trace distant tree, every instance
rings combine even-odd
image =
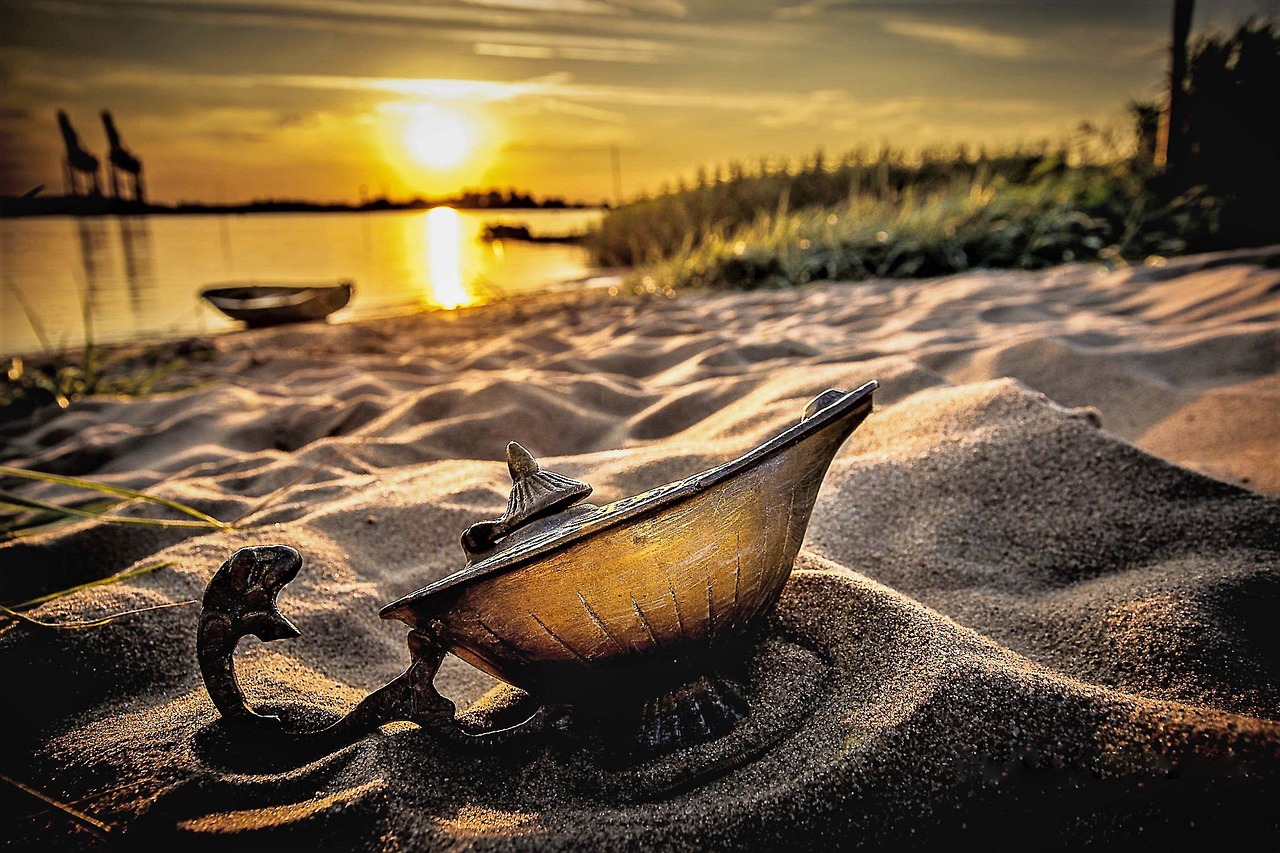
[[[1199,40],[1190,51],[1186,83],[1185,133],[1186,161],[1172,177],[1176,187],[1202,186],[1222,203],[1221,226],[1224,241],[1236,244],[1256,244],[1280,240],[1280,97],[1280,22],[1249,20],[1230,35],[1218,34]]]

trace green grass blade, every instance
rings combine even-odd
[[[144,575],[163,568],[176,564],[178,560],[167,560],[154,563],[147,564],[140,567],[61,590],[15,604],[10,605],[13,610],[25,610],[75,593],[83,590],[112,584]]]
[[[0,513],[0,540],[36,534],[58,526],[73,522],[76,519],[61,512],[54,513],[35,509],[26,509],[21,511]],[[120,503],[120,498],[96,498],[70,504],[74,509],[99,514]]]
[[[74,630],[101,626],[112,622],[122,617],[153,611],[186,606],[198,603],[195,599],[179,602],[174,602],[123,611],[93,620],[61,622],[48,622],[33,618],[4,606],[0,604],[0,617],[4,617],[24,623],[32,626],[60,630]]]
[[[191,600],[155,605],[123,611],[92,620],[78,620],[63,622],[50,622],[29,616],[21,611],[91,588],[114,584],[176,564],[177,560],[167,560],[141,566],[137,568],[44,595],[10,606],[0,605],[0,617],[18,621],[32,626],[61,630],[81,629],[104,625],[122,617],[151,611],[191,605],[198,602]]]
[[[138,499],[170,508],[204,522],[206,526],[222,529],[229,528],[233,525],[221,521],[198,510],[175,501],[144,492],[83,479],[41,472],[30,471],[0,465],[0,476],[9,476],[74,487],[127,498]]]
[[[85,830],[98,839],[104,839],[113,830],[112,826],[82,812],[67,804],[57,800],[37,789],[4,775],[0,773],[0,781],[7,784],[41,802],[58,810],[69,817]]]
[[[118,516],[109,516],[46,503],[13,495],[0,490],[0,506],[6,506],[15,508],[43,510],[49,512],[95,520],[105,523],[113,523],[174,528],[201,529],[226,529],[232,526],[216,520],[207,521],[137,518]]]

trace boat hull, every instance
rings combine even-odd
[[[616,505],[599,509],[600,528],[510,567],[451,584],[443,582],[388,606],[382,614],[432,632],[459,657],[498,678],[547,699],[583,704],[614,705],[618,693],[653,693],[695,677],[721,658],[737,658],[736,650],[758,627],[788,580],[825,473],[843,442],[871,411],[871,385],[845,398],[843,410],[806,430],[802,423],[794,440],[766,444],[736,461],[653,492],[647,508],[613,525],[606,521],[625,512]],[[621,503],[646,505],[645,494]]]
[[[260,327],[321,320],[349,304],[354,288],[349,282],[329,286],[278,286],[254,285],[208,288],[202,291],[202,297],[224,314],[251,327]]]

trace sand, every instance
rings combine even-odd
[[[198,607],[153,611],[87,630],[55,631],[10,623],[0,629],[0,774],[75,809],[80,819],[0,782],[0,806],[10,843],[87,848],[158,841],[222,849],[267,845],[374,849],[687,848],[983,845],[1278,846],[1280,838],[1280,641],[1271,621],[1280,602],[1280,248],[1202,256],[1114,272],[1077,264],[1040,273],[982,273],[918,282],[823,283],[785,292],[625,297],[596,292],[364,323],[247,332],[213,339],[214,357],[186,370],[195,389],[134,400],[88,399],[50,420],[4,433],[3,463],[155,490],[242,526],[217,533],[82,523],[0,546],[0,600],[11,601],[163,559],[174,565],[124,583],[87,590],[31,612],[50,622],[199,597],[215,568],[239,546],[280,542],[302,550],[308,564],[280,601],[304,635],[288,642],[242,644],[240,675],[255,701],[306,700],[340,713],[407,663],[403,626],[376,618],[380,605],[462,567],[461,529],[502,511],[508,486],[502,448],[516,438],[555,469],[593,484],[597,501],[620,498],[726,461],[790,424],[818,391],[879,379],[878,410],[844,447],[827,476],[794,574],[752,664],[753,711],[728,737],[633,766],[609,764],[569,737],[479,755],[457,752],[400,723],[329,755],[300,757],[227,736],[201,684],[193,653]],[[518,698],[454,659],[437,683],[476,719],[496,715]],[[58,499],[64,488],[9,483],[29,498]]]

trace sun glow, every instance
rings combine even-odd
[[[447,207],[438,207],[430,210],[425,217],[426,229],[426,241],[425,250],[428,264],[429,286],[433,301],[444,308],[454,308],[472,303],[475,299],[464,284],[465,248],[461,218],[457,211]]]
[[[403,126],[403,144],[411,159],[421,165],[436,169],[454,169],[466,162],[476,149],[476,128],[468,118],[458,112],[432,104],[423,104],[414,107],[409,111]]]

